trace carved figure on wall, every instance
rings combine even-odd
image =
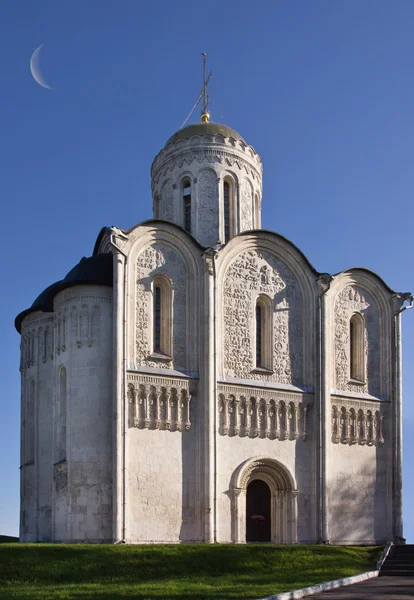
[[[365,290],[363,292],[353,285],[348,285],[338,295],[335,302],[335,324],[334,328],[335,352],[336,388],[340,390],[362,393],[369,393],[375,396],[380,396],[381,388],[380,345],[381,336],[379,312],[374,298]],[[364,358],[365,368],[364,382],[356,384],[350,381],[350,319],[355,312],[364,316],[364,344],[365,354]],[[386,380],[386,374],[383,374],[384,380]]]
[[[187,321],[186,317],[187,305],[187,269],[183,259],[173,248],[162,243],[154,243],[138,255],[136,266],[137,281],[136,294],[136,364],[161,368],[186,368],[186,341]],[[173,361],[169,362],[165,361],[157,362],[151,359],[152,332],[150,328],[150,317],[153,299],[150,282],[156,275],[164,275],[171,280],[173,291],[173,320],[172,341]]]
[[[300,287],[289,268],[268,252],[253,250],[241,254],[231,262],[226,273],[223,286],[224,349],[223,364],[225,376],[275,381],[288,384],[301,385],[303,381],[303,332],[302,299]],[[256,298],[260,293],[264,293],[271,298],[273,306],[273,337],[271,341],[273,356],[273,373],[269,375],[255,371],[254,352],[252,344],[251,328],[255,320],[255,308]]]
[[[240,231],[244,231],[249,230],[253,228],[252,216],[253,212],[253,191],[250,182],[246,179],[244,179],[241,186],[241,205],[240,210],[241,214],[240,225]]]

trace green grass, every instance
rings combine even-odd
[[[115,599],[134,598],[140,600],[166,599],[171,600],[220,600],[256,598],[374,569],[383,547],[285,546],[259,545],[134,545],[121,546],[99,545],[3,544],[0,548],[0,599],[62,600]]]
[[[19,541],[19,537],[9,536],[0,535],[0,544],[7,543],[18,543]]]

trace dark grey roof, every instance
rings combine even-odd
[[[68,273],[65,278],[49,286],[38,296],[29,309],[21,312],[15,319],[15,326],[18,332],[21,333],[21,325],[24,318],[29,314],[36,311],[49,312],[53,312],[53,297],[60,291],[68,287],[87,284],[113,286],[113,255],[108,252],[103,254],[98,254],[89,258],[82,258],[80,262],[72,269]]]
[[[215,135],[220,134],[226,138],[232,138],[235,140],[239,140],[247,145],[243,137],[233,129],[224,124],[212,122],[201,122],[197,123],[191,124],[179,130],[169,138],[165,146],[176,142],[181,139],[188,139],[196,135]]]

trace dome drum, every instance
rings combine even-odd
[[[154,217],[172,222],[183,227],[204,246],[212,246],[225,243],[240,232],[260,228],[260,212],[262,192],[262,164],[260,158],[251,146],[234,130],[222,124],[206,122],[187,126],[172,136],[154,161],[151,170],[152,182]]]

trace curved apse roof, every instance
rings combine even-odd
[[[89,258],[82,258],[80,262],[73,268],[68,273],[63,280],[58,281],[46,288],[35,300],[29,309],[23,311],[15,318],[15,326],[18,332],[21,333],[21,325],[24,318],[31,313],[36,311],[49,312],[53,312],[53,300],[55,295],[63,289],[76,285],[86,285],[84,284],[113,286],[113,255],[109,253],[95,255]]]
[[[165,147],[172,143],[174,143],[181,139],[189,139],[193,136],[198,135],[215,135],[219,134],[226,137],[241,141],[245,144],[248,145],[241,135],[233,129],[224,124],[212,122],[200,122],[188,125],[179,130],[170,137],[166,143]]]

